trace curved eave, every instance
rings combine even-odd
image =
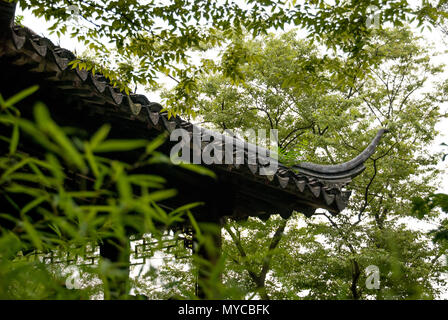
[[[371,142],[358,156],[351,160],[341,164],[335,165],[322,165],[305,162],[292,167],[302,173],[324,180],[350,180],[366,170],[364,164],[367,159],[373,155],[380,140],[384,133],[389,131],[386,129],[380,129],[373,140]]]
[[[94,75],[86,70],[72,69],[68,62],[74,59],[74,54],[67,50],[56,46],[48,40],[33,33],[28,29],[17,26],[6,28],[7,32],[2,33],[6,37],[0,44],[0,55],[5,63],[16,65],[25,69],[32,73],[41,73],[43,81],[49,81],[64,94],[76,97],[85,102],[92,112],[97,112],[100,116],[106,110],[105,106],[112,105],[116,111],[109,110],[116,117],[122,117],[127,120],[145,122],[148,128],[171,132],[177,128],[183,128],[192,134],[194,125],[177,117],[168,118],[167,112],[161,112],[162,107],[159,103],[150,102],[145,96],[133,94],[128,96],[123,94],[109,83],[100,74]],[[244,149],[244,164],[240,166],[221,164],[221,168],[236,174],[243,174],[245,178],[258,183],[263,193],[270,193],[274,188],[284,195],[288,194],[294,198],[288,197],[288,206],[291,199],[291,209],[312,214],[316,208],[324,208],[335,214],[343,210],[348,202],[349,193],[342,188],[365,169],[364,163],[373,153],[382,135],[387,130],[381,129],[368,147],[354,159],[342,164],[330,166],[307,163],[302,163],[292,167],[287,167],[278,162],[278,170],[269,176],[260,173],[272,161],[277,161],[270,157],[269,151],[264,149],[266,157],[257,157],[255,164],[249,164],[249,149],[260,148],[256,146],[234,139],[236,147]],[[202,132],[212,134],[207,130],[202,128]]]

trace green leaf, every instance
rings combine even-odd
[[[153,192],[148,194],[147,197],[150,201],[155,202],[163,201],[164,200],[169,199],[177,195],[177,190],[173,189],[165,189],[167,190],[162,190]]]
[[[102,142],[106,139],[110,131],[111,127],[109,124],[105,124],[93,135],[90,141],[90,145],[93,150]]]
[[[17,123],[17,121],[14,125],[11,140],[9,147],[9,154],[11,155],[15,154],[19,141],[19,127]]]
[[[211,170],[203,166],[195,164],[185,163],[181,163],[177,165],[188,170],[199,174],[202,175],[208,176],[214,179],[216,179],[217,178],[215,173]]]
[[[43,202],[47,200],[48,196],[44,195],[46,196],[39,197],[30,202],[22,208],[21,213],[21,214],[25,214],[34,208],[38,206]]]
[[[190,210],[187,210],[187,214],[191,224],[192,225],[197,238],[198,238],[199,242],[203,237],[202,236],[202,233],[197,223],[195,218],[193,216]]]
[[[27,97],[31,95],[36,92],[39,88],[39,86],[37,85],[35,85],[18,93],[6,100],[2,106],[2,108],[8,108],[23,100]]]
[[[85,154],[88,162],[96,178],[97,177],[99,176],[99,172],[98,165],[92,151],[91,147],[89,143],[85,143],[84,146]]]
[[[97,198],[108,193],[110,194],[114,194],[112,192],[100,191],[70,191],[66,193],[67,195],[68,196],[76,198]]]
[[[32,240],[33,245],[36,249],[41,250],[43,249],[43,243],[40,236],[38,232],[30,222],[27,221],[29,220],[23,220],[22,223],[22,225],[30,238],[31,242]]]
[[[137,174],[133,174],[135,175],[129,175],[127,180],[133,184],[151,188],[162,188],[164,183],[167,181],[163,178],[159,176],[153,175]]]
[[[149,154],[153,153],[155,150],[165,143],[165,142],[167,138],[167,134],[165,133],[160,135],[148,143],[146,147],[146,153]]]
[[[76,165],[82,172],[86,172],[87,168],[83,158],[73,145],[69,138],[65,134],[61,128],[53,122],[45,105],[41,103],[37,103],[34,110],[36,121],[40,129],[47,132],[56,143],[61,147],[63,151],[61,155],[68,163],[72,163]]]
[[[97,153],[110,152],[120,152],[129,151],[141,148],[146,147],[148,143],[148,141],[144,140],[114,140],[110,139],[112,140],[107,140],[102,142],[94,148],[92,148],[92,151]]]
[[[2,181],[7,178],[8,178],[10,174],[11,174],[17,170],[28,164],[31,160],[30,158],[26,158],[28,159],[24,159],[12,166],[3,173],[1,177],[0,181]]]
[[[190,211],[190,210],[199,206],[202,206],[206,203],[202,202],[196,202],[188,204],[177,208],[171,212],[169,213],[171,214],[175,214],[177,213]]]

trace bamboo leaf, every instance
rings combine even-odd
[[[2,108],[8,108],[23,100],[27,97],[31,95],[36,92],[39,88],[39,86],[37,85],[35,85],[18,93],[6,100],[2,106]]]
[[[145,147],[148,143],[146,140],[106,140],[98,145],[94,148],[92,148],[92,151],[96,153],[109,152],[120,152],[129,151]]]
[[[13,131],[9,147],[9,154],[12,155],[16,152],[19,141],[19,127],[17,123],[17,122],[14,124]]]

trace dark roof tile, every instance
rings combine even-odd
[[[139,115],[142,108],[146,108],[147,122],[160,129],[164,128],[170,132],[177,128],[187,128],[191,133],[194,125],[177,117],[168,119],[167,112],[161,112],[162,107],[159,103],[150,102],[145,95],[131,94],[124,99],[125,95],[109,84],[107,80],[101,75],[93,75],[90,71],[74,69],[68,66],[69,61],[75,59],[75,55],[68,50],[54,46],[48,39],[38,36],[27,29],[14,26],[11,30],[10,36],[15,52],[23,61],[14,62],[26,64],[27,59],[29,64],[45,64],[41,72],[57,72],[73,73],[81,82],[81,87],[74,82],[71,94],[76,94],[86,101],[98,104],[110,103],[127,108],[132,119]],[[291,194],[304,193],[307,186],[316,199],[316,206],[326,207],[334,213],[342,210],[346,207],[350,193],[341,189],[350,182],[353,177],[361,173],[364,169],[363,163],[374,151],[376,146],[385,130],[380,130],[370,145],[359,155],[354,159],[340,165],[330,166],[307,163],[301,163],[292,167],[287,167],[280,163],[277,171],[272,175],[266,176],[265,183],[278,187]],[[240,160],[240,148],[244,148],[244,161],[252,174],[258,176],[262,171],[273,159],[268,156],[261,157],[257,159],[260,166],[249,160],[248,149],[255,146],[234,138],[237,143],[233,153],[236,160]],[[300,210],[308,215],[314,214],[315,207],[305,206]],[[229,165],[223,164],[229,171],[233,168],[240,170],[240,164]],[[54,62],[58,69],[47,66],[48,62]],[[212,131],[205,129],[200,129],[203,133],[211,135]],[[28,50],[34,51],[34,56],[29,56]],[[278,183],[274,183],[274,175],[277,176]],[[288,184],[291,177],[295,184]],[[159,122],[163,122],[163,128],[158,126]],[[68,84],[63,84],[65,89]],[[319,198],[322,193],[323,197]]]

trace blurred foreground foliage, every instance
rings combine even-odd
[[[104,125],[88,140],[82,141],[71,128],[63,128],[54,122],[46,106],[39,102],[34,105],[34,121],[20,117],[21,112],[15,105],[36,91],[38,87],[34,86],[6,99],[0,95],[0,244],[0,299],[86,299],[104,294],[104,298],[110,298],[108,280],[123,276],[121,266],[102,259],[95,265],[80,266],[83,275],[78,280],[83,290],[70,290],[66,287],[67,265],[50,265],[36,258],[36,253],[61,252],[70,256],[82,256],[87,246],[94,246],[112,238],[116,244],[128,242],[129,230],[136,235],[151,234],[157,243],[167,228],[186,219],[194,221],[190,210],[201,203],[194,203],[172,210],[166,210],[157,204],[176,195],[176,190],[164,188],[165,178],[156,175],[135,173],[136,169],[146,165],[160,162],[169,163],[169,158],[155,150],[165,141],[165,136],[160,136],[152,141],[140,140],[122,140],[108,139],[110,125]],[[117,160],[112,155],[133,150],[141,150],[141,156],[136,163],[130,164]],[[44,151],[31,154],[27,153],[32,146]],[[31,140],[21,144],[24,137]]]

